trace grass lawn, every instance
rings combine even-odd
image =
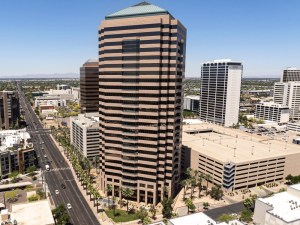
[[[112,219],[113,221],[118,222],[126,222],[131,221],[139,219],[138,218],[136,214],[127,214],[127,212],[123,210],[117,209],[114,211],[116,212],[116,216],[113,215],[113,210],[105,210],[106,213],[108,217]]]

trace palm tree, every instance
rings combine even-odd
[[[167,196],[169,191],[168,187],[166,186],[164,186],[163,189],[163,197]]]
[[[191,200],[193,198],[194,190],[195,187],[197,183],[196,177],[192,177],[191,180],[191,198],[190,196]]]
[[[113,187],[112,186],[111,184],[108,184],[105,189],[105,191],[107,195],[108,200],[109,200],[109,193],[112,192]],[[109,204],[109,202],[111,201],[108,201],[108,206]]]
[[[152,215],[152,218],[155,219],[156,214],[157,210],[155,206],[156,205],[151,204],[150,207],[149,211]]]
[[[188,182],[186,178],[185,180],[183,180],[181,181],[181,185],[184,189],[184,191],[183,196],[184,194],[183,198],[185,199],[186,193],[186,187],[188,184]]]
[[[89,191],[90,200],[91,202],[91,198],[93,193],[92,194],[93,190],[93,186],[89,183],[87,187],[88,192]]]
[[[191,178],[192,176],[193,171],[192,168],[188,167],[190,168],[187,168],[185,174],[187,178]]]
[[[210,174],[206,174],[205,177],[206,183],[207,181],[206,190],[206,195],[208,195],[208,185],[209,181],[213,180],[212,179],[212,176]]]
[[[133,190],[129,188],[126,188],[122,190],[122,195],[126,198],[127,202],[127,213],[128,211],[128,203],[129,199],[134,193],[134,191]]]
[[[198,176],[197,183],[198,188],[199,192],[198,194],[198,198],[200,198],[202,189],[202,185],[203,175],[201,172]]]

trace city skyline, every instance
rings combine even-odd
[[[201,63],[215,59],[226,58],[243,62],[244,68],[244,77],[262,77],[279,78],[283,70],[288,66],[299,67],[300,47],[297,43],[300,33],[296,28],[300,17],[296,10],[300,3],[295,0],[290,1],[288,5],[281,1],[269,1],[233,2],[200,1],[192,0],[187,2],[183,1],[172,2],[168,0],[161,2],[157,0],[148,1],[168,9],[174,17],[178,18],[187,26],[189,40],[187,44],[187,66],[186,77],[200,77],[201,69]],[[80,0],[69,3],[56,0],[42,3],[36,0],[31,1],[14,3],[10,2],[0,2],[0,27],[5,31],[0,38],[2,65],[0,69],[0,77],[17,76],[29,74],[79,73],[78,68],[87,58],[97,58],[97,28],[100,21],[107,15],[123,8],[141,2],[134,0],[123,1],[117,0],[112,5],[106,0],[102,2],[92,1],[87,4]]]

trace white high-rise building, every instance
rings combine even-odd
[[[91,160],[92,159],[97,156],[99,156],[99,114],[97,113],[87,113],[85,114],[79,114],[77,118],[71,117],[71,127],[70,131],[71,143],[72,144],[86,157]]]
[[[201,74],[200,99],[199,107],[199,111],[200,119],[209,122],[222,125],[227,127],[232,126],[238,123],[239,109],[240,100],[241,82],[243,67],[241,62],[234,62],[230,60],[226,59],[227,60],[215,60],[211,62],[202,63]]]
[[[289,107],[281,104],[276,104],[272,102],[263,102],[265,103],[256,104],[255,114],[254,115],[256,119],[261,119],[263,120],[276,122],[279,124],[285,124],[289,122]]]
[[[288,106],[290,109],[290,119],[293,120],[299,120],[300,118],[300,82],[289,82],[285,83],[281,82],[277,82],[274,86],[274,102],[278,104],[282,104]]]
[[[292,67],[288,67],[287,69],[283,70],[283,72],[281,76],[281,80],[279,81],[283,82],[298,81],[300,81],[300,69]]]

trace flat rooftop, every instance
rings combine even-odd
[[[255,134],[251,134],[237,129],[225,128],[217,125],[206,123],[201,123],[199,124],[191,124],[183,126],[183,145],[188,147],[200,153],[223,163],[232,162],[237,164],[240,163],[252,161],[257,161],[270,158],[281,157],[296,154],[300,154],[300,149],[298,145],[293,144],[290,140],[286,142],[282,140],[275,140],[266,136],[259,136]]]
[[[296,220],[300,220],[300,184],[289,186],[286,192],[283,192],[279,193],[267,198],[260,198],[259,200],[273,207],[274,208],[268,212],[279,217],[283,220],[287,222],[291,222]],[[293,189],[293,191],[297,190],[297,194],[289,192],[289,189]]]
[[[207,214],[201,213],[196,213],[194,214],[193,214],[176,218],[172,219],[169,220],[170,224],[175,225],[200,225],[198,224],[205,225],[216,225],[216,222],[206,215]]]
[[[54,221],[50,207],[50,206],[47,200],[46,200],[34,202],[29,203],[12,205],[12,212],[11,214],[12,220],[17,220],[18,224],[42,225],[50,225],[55,224]]]

